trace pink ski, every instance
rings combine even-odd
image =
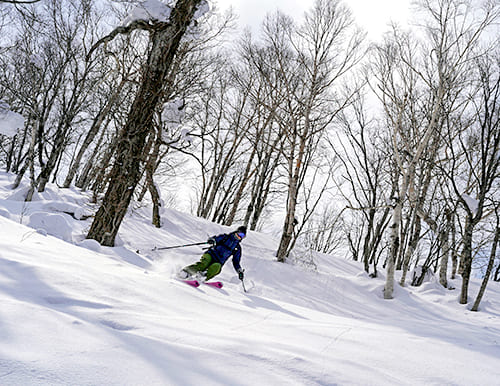
[[[191,286],[195,287],[199,287],[200,285],[200,283],[196,280],[180,279],[179,280]]]
[[[215,281],[217,282],[204,282],[204,284],[210,286],[218,288],[222,288],[223,287],[223,283],[219,281]]]

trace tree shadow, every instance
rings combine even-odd
[[[303,316],[288,310],[277,304],[261,297],[260,297],[246,293],[245,295],[248,299],[242,302],[247,306],[256,309],[261,308],[268,309],[273,311],[280,312],[299,319],[308,320],[307,318]]]

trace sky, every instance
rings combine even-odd
[[[378,40],[379,38],[387,28],[387,22],[394,21],[406,26],[410,11],[410,0],[381,0],[377,1],[369,0],[350,0],[346,2],[352,10],[359,25],[368,32],[370,40]],[[259,24],[267,13],[272,12],[278,9],[293,17],[296,20],[300,20],[304,12],[312,7],[315,0],[217,0],[219,8],[225,9],[232,5],[239,17],[239,22],[241,26],[251,25],[253,31],[257,33]]]

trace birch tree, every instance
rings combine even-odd
[[[306,161],[311,159],[318,140],[335,116],[348,102],[339,95],[334,95],[332,89],[339,81],[360,59],[360,51],[363,35],[354,30],[353,19],[348,9],[337,1],[318,0],[310,11],[306,15],[302,26],[297,28],[289,18],[279,13],[272,18],[268,18],[264,25],[265,40],[268,47],[276,52],[277,62],[269,65],[267,71],[275,71],[284,82],[284,102],[277,119],[284,133],[284,144],[285,174],[287,195],[284,224],[279,246],[276,254],[278,261],[284,262],[289,252],[296,222],[297,199],[301,186],[305,179],[309,165]]]
[[[422,1],[420,5],[425,14],[427,24],[423,28],[428,44],[414,44],[408,34],[402,34],[394,27],[394,36],[383,48],[383,60],[379,62],[383,71],[378,72],[378,93],[383,103],[391,127],[394,158],[401,174],[401,180],[395,200],[391,225],[391,245],[387,263],[387,278],[383,297],[389,299],[393,297],[395,263],[400,247],[400,224],[404,205],[409,196],[414,198],[415,174],[417,165],[430,150],[429,145],[432,139],[440,134],[441,126],[441,117],[453,109],[453,105],[444,103],[447,96],[453,95],[456,88],[462,88],[462,83],[468,70],[474,44],[478,42],[481,34],[495,17],[491,7],[485,10],[480,17],[472,17],[472,4],[466,1],[447,0],[438,2],[430,1]],[[429,104],[421,109],[425,114],[424,125],[415,125],[408,115],[412,101],[417,100],[417,91],[427,90]]]
[[[498,63],[498,51],[493,56],[487,55],[481,56],[476,60],[479,80],[479,89],[471,96],[473,108],[472,120],[467,120],[463,129],[456,140],[450,143],[449,149],[453,156],[448,174],[458,201],[465,211],[465,222],[463,233],[461,260],[463,265],[460,303],[465,305],[468,301],[468,290],[473,258],[473,239],[474,229],[485,216],[486,211],[492,200],[488,195],[498,193],[496,184],[500,177],[500,112],[499,108],[500,92],[500,73]],[[465,161],[462,167],[457,166],[460,159]],[[470,181],[463,181],[463,176],[468,176]],[[458,175],[459,169],[464,174]],[[464,154],[463,158],[457,155]]]
[[[336,182],[343,199],[347,203],[345,225],[348,243],[354,260],[361,260],[365,270],[368,274],[373,263],[373,275],[376,275],[376,263],[383,245],[384,234],[388,224],[390,209],[388,203],[395,192],[395,185],[390,177],[390,163],[392,158],[388,156],[387,138],[375,120],[370,119],[366,110],[366,96],[359,91],[350,107],[338,117],[342,131],[329,140],[331,148],[337,156],[342,166],[342,173],[336,177]]]
[[[487,269],[483,278],[481,286],[473,305],[470,311],[478,311],[480,303],[486,290],[487,285],[490,279],[493,269],[496,256],[497,247],[500,241],[500,218],[499,209],[498,205],[495,209],[496,219],[496,227],[494,233],[494,238],[492,242],[491,250],[490,255],[488,261]]]
[[[265,208],[268,204],[275,188],[278,173],[277,171],[281,163],[285,138],[282,126],[278,123],[279,115],[285,100],[286,80],[281,77],[279,72],[273,69],[272,64],[279,61],[280,50],[274,50],[262,42],[253,42],[251,34],[246,34],[243,39],[239,42],[240,52],[239,56],[241,63],[238,67],[237,83],[241,86],[251,83],[252,87],[247,88],[254,107],[257,112],[254,122],[248,134],[248,140],[251,144],[256,159],[253,178],[249,183],[249,198],[243,223],[248,225],[250,229],[255,230]]]
[[[250,128],[255,111],[249,107],[249,98],[248,93],[242,92],[233,86],[230,62],[226,59],[219,58],[212,68],[213,74],[205,84],[205,89],[195,101],[197,113],[193,121],[195,128],[191,135],[200,138],[200,147],[196,153],[191,154],[200,167],[201,177],[201,184],[196,215],[206,218],[211,217],[215,221],[219,218],[223,223],[224,215],[229,210],[222,209],[236,192],[236,175],[240,172],[237,167],[243,156],[248,151],[249,147],[245,138]]]
[[[35,6],[17,9],[16,18],[18,22],[12,29],[12,46],[6,49],[2,59],[4,69],[0,81],[8,92],[21,104],[28,118],[26,127],[19,142],[19,155],[14,167],[18,174],[14,187],[19,186],[21,179],[29,169],[31,186],[25,198],[28,202],[36,189],[43,191],[51,176],[55,177],[65,149],[71,141],[71,135],[75,126],[83,120],[81,115],[87,108],[87,102],[93,93],[93,86],[99,77],[96,73],[97,62],[87,62],[83,59],[86,46],[90,43],[99,19],[96,9],[85,0],[70,2],[51,0]],[[24,144],[29,143],[28,149],[24,156]],[[21,158],[24,165],[20,167]]]
[[[231,225],[235,218],[239,207],[246,195],[248,204],[243,223],[254,230],[268,197],[266,186],[270,186],[267,182],[271,180],[278,163],[271,160],[273,156],[278,160],[280,156],[279,145],[280,141],[279,126],[274,123],[276,110],[280,103],[279,92],[277,88],[269,87],[268,81],[263,74],[258,71],[264,61],[271,60],[263,50],[254,49],[251,37],[247,35],[239,44],[242,48],[239,57],[241,62],[234,70],[234,81],[241,94],[248,95],[249,112],[245,115],[250,124],[245,136],[250,147],[238,188],[229,214],[225,222],[226,225]]]

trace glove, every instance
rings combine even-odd
[[[216,244],[216,240],[212,237],[210,237],[207,241],[207,243],[213,246],[217,245]]]
[[[241,269],[238,270],[238,274],[239,280],[243,280],[244,278],[244,269],[239,268]]]

